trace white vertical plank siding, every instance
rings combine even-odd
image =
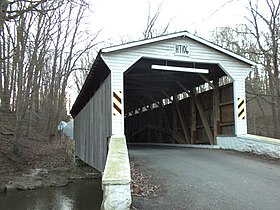
[[[245,91],[244,80],[250,71],[251,70],[250,65],[243,62],[224,53],[190,38],[184,37],[186,38],[176,37],[178,38],[169,39],[133,47],[110,52],[105,50],[101,56],[112,72],[112,91],[117,90],[123,90],[123,73],[138,60],[142,57],[146,57],[176,60],[191,62],[215,63],[219,65],[225,72],[235,83],[234,88],[234,96],[237,101],[238,97],[245,97]],[[113,133],[124,134],[124,116],[120,117],[113,117],[112,121]],[[189,55],[185,56],[175,54],[174,49],[174,45],[177,43],[181,44],[183,43],[189,45]],[[247,126],[246,119],[241,121],[235,118],[236,134],[243,134],[247,133]],[[236,104],[235,109],[236,111]]]
[[[115,91],[119,91],[122,93],[120,94],[122,103],[121,103],[119,108],[121,109],[122,113],[120,116],[116,116],[112,115],[112,135],[118,136],[120,137],[124,136],[124,97],[123,78],[123,73],[119,73],[122,71],[115,71],[114,74],[112,74],[112,78],[114,78],[112,81],[112,99],[113,97],[113,92]],[[110,71],[112,72],[112,70]]]
[[[109,75],[91,99],[83,109],[79,113],[74,120],[74,135],[76,142],[76,155],[82,160],[95,168],[101,172],[103,172],[105,166],[107,151],[107,137],[110,137],[112,133],[112,128],[111,126],[112,118],[111,85],[111,75]]]
[[[239,79],[240,80],[235,80],[233,84],[234,96],[234,110],[235,128],[235,134],[238,136],[247,134],[247,124],[246,107],[246,103],[245,84],[245,80]],[[238,103],[237,105],[238,98],[244,99],[245,117],[245,119],[242,119],[238,118]]]

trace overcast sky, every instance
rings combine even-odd
[[[153,15],[157,9],[158,5],[162,3],[161,12],[157,24],[156,23],[157,28],[163,27],[172,19],[169,31],[170,32],[186,30],[192,33],[197,33],[200,37],[209,38],[209,32],[216,27],[240,24],[245,22],[244,16],[249,16],[248,11],[246,8],[248,0],[150,0],[151,12]],[[94,28],[103,30],[101,34],[102,39],[112,38],[118,40],[122,36],[129,36],[133,39],[139,39],[146,25],[149,8],[148,0],[90,0],[92,5],[92,11],[91,20]]]
[[[144,37],[142,33],[146,26],[147,18],[149,10],[149,1],[151,6],[151,13],[154,14],[156,12],[158,5],[162,4],[160,15],[156,24],[156,28],[160,28],[165,26],[172,19],[169,30],[171,32],[186,30],[193,34],[196,33],[196,35],[209,40],[211,33],[216,27],[231,26],[247,23],[245,16],[250,18],[250,13],[248,9],[248,0],[88,0],[91,5],[91,12],[89,15],[90,28],[95,32],[102,30],[96,41],[109,40],[97,46],[96,51],[105,46],[120,44],[121,40],[128,41],[138,40]],[[75,98],[78,93],[73,89],[72,97]],[[260,4],[264,4],[264,0],[259,0]],[[260,8],[267,8],[263,5],[260,5]],[[73,103],[75,99],[71,99],[71,103]]]

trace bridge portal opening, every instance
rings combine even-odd
[[[241,136],[247,134],[246,102],[245,89],[245,80],[255,63],[185,31],[180,32],[110,47],[100,50],[88,75],[83,87],[70,112],[74,118],[74,137],[76,141],[76,155],[82,160],[103,172],[105,164],[109,139],[126,138],[128,142],[196,144],[216,144],[216,138],[219,145],[221,141],[231,142],[231,135]],[[225,84],[223,80],[231,78],[232,83]],[[215,138],[219,135],[224,135],[224,137]]]
[[[125,135],[129,143],[161,143],[184,144],[216,144],[216,135],[234,135],[234,111],[233,88],[232,81],[218,64],[214,63],[190,62],[174,60],[148,58],[142,57],[127,70],[124,73],[124,109]]]

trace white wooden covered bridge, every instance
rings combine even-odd
[[[129,43],[100,50],[90,71],[82,89],[72,108],[71,113],[74,118],[74,135],[76,142],[76,155],[82,160],[102,172],[105,166],[108,145],[108,141],[112,136],[119,137],[126,137],[126,142],[189,144],[217,144],[217,137],[237,136],[247,133],[246,103],[245,96],[245,79],[254,63],[246,59],[187,32],[180,32],[151,39]],[[222,81],[225,76],[232,82],[224,86]]]
[[[88,75],[82,89],[71,110],[71,114],[74,118],[74,138],[76,142],[76,156],[103,173],[102,182],[104,194],[102,209],[128,209],[131,202],[130,187],[130,169],[126,143],[202,144],[214,145],[218,144],[222,148],[228,148],[235,149],[243,140],[239,137],[247,134],[247,126],[245,88],[245,79],[255,63],[184,31],[154,38],[111,47],[100,50]]]

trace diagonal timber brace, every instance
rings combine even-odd
[[[193,99],[197,108],[203,124],[203,126],[205,130],[208,140],[212,146],[214,143],[214,137],[212,132],[208,121],[206,115],[204,111],[201,103],[194,88],[193,89],[192,91],[187,90],[179,81],[175,82],[186,92],[191,95],[191,96]]]

